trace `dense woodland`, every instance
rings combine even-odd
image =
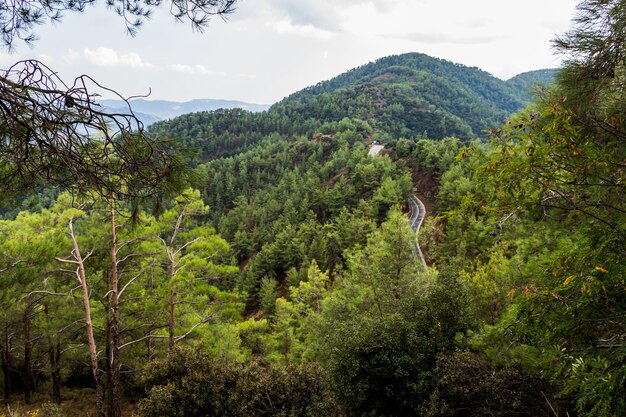
[[[174,158],[145,168],[157,173],[176,165],[177,175],[139,176],[144,172],[113,161],[107,179],[73,186],[70,178],[42,180],[31,188],[5,186],[0,231],[0,351],[4,415],[9,416],[463,416],[621,416],[626,414],[626,114],[625,7],[619,1],[584,1],[572,30],[554,41],[556,48],[570,59],[562,69],[526,73],[505,82],[479,70],[417,54],[387,57],[296,93],[261,114],[231,109],[191,114],[153,125],[148,133]],[[418,238],[429,264],[425,269],[413,251],[416,237],[408,223],[407,199],[415,193],[425,201],[429,212]],[[376,139],[386,144],[381,156],[368,156],[369,146]],[[0,174],[17,168],[3,161]],[[139,183],[157,184],[146,192]]]

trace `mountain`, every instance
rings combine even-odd
[[[345,117],[354,117],[366,120],[374,127],[394,137],[409,137],[424,136],[439,138],[451,135],[466,138],[480,136],[481,132],[502,123],[506,116],[524,107],[530,100],[529,87],[536,81],[549,81],[555,70],[525,73],[508,81],[501,80],[482,70],[417,53],[385,57],[293,94],[271,107],[270,111],[282,113],[289,117],[303,120],[310,118],[326,120],[339,120]]]
[[[257,104],[231,100],[207,99],[196,99],[185,102],[180,102],[161,100],[132,99],[129,102],[134,112],[137,116],[145,125],[149,125],[161,120],[171,119],[184,114],[205,111],[211,111],[219,109],[231,109],[238,108],[253,112],[259,112],[268,109],[270,105]],[[105,99],[98,102],[103,106],[110,110],[124,112],[128,112],[128,105],[122,100],[115,100]]]
[[[287,136],[323,134],[346,130],[342,120],[350,119],[346,125],[358,125],[357,133],[367,132],[368,137],[388,142],[402,138],[421,138],[442,139],[450,135],[462,139],[471,139],[485,136],[484,131],[499,126],[510,115],[525,107],[531,100],[530,88],[537,83],[550,83],[556,70],[543,70],[524,73],[505,81],[495,77],[485,71],[416,53],[383,58],[297,92],[270,107],[267,111],[257,113],[236,109],[193,113],[153,124],[150,129],[153,134],[168,139],[175,138],[183,148],[194,151],[195,162],[233,155],[256,146],[264,138],[274,133]],[[143,107],[135,106],[136,111],[142,111]]]
[[[539,85],[549,85],[554,82],[557,70],[552,69],[540,69],[519,74],[507,80],[506,82],[517,91],[521,94],[522,100],[527,101],[532,100],[535,87]]]

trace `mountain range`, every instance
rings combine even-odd
[[[103,99],[98,103],[110,111],[116,111],[124,113],[128,112],[128,104],[129,103],[135,114],[146,126],[161,120],[167,120],[185,114],[204,111],[211,111],[219,109],[232,109],[237,108],[246,110],[252,112],[258,112],[266,110],[271,106],[267,105],[250,103],[232,100],[210,99],[196,99],[184,102],[161,100],[133,99],[127,103],[122,100]]]
[[[385,57],[299,91],[271,106],[268,110],[255,113],[239,109],[196,112],[153,124],[149,129],[158,136],[177,140],[183,147],[199,151],[199,161],[238,153],[255,146],[263,138],[274,133],[290,136],[332,132],[342,128],[333,125],[348,119],[349,123],[355,123],[373,139],[388,142],[402,138],[420,138],[441,139],[452,136],[465,140],[487,136],[485,132],[502,124],[508,116],[529,104],[532,99],[533,85],[552,83],[556,72],[553,68],[523,73],[505,81],[475,67],[470,67],[418,53],[408,54]],[[143,107],[135,107],[138,112]]]

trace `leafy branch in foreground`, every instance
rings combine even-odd
[[[56,73],[39,61],[27,60],[18,62],[0,74],[0,181],[4,190],[10,192],[33,188],[42,183],[51,183],[66,188],[74,188],[81,191],[96,190],[106,195],[112,192],[119,196],[145,197],[156,194],[160,186],[172,180],[174,175],[181,171],[182,164],[167,145],[151,140],[144,132],[142,123],[134,114],[129,105],[126,114],[108,112],[95,102],[100,92],[119,95],[112,90],[102,86],[86,75],[76,78],[71,85],[66,84]]]

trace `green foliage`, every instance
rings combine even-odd
[[[426,136],[438,139],[451,135],[466,138],[480,136],[483,130],[499,125],[509,113],[517,111],[530,101],[526,90],[531,82],[504,82],[476,68],[471,68],[416,53],[411,53],[383,58],[291,95],[271,108],[268,112],[284,115],[290,119],[303,123],[308,120],[339,120],[345,117],[351,117],[366,120],[374,129],[395,137],[417,138]],[[528,74],[523,78],[532,80],[546,78],[541,74]]]
[[[583,1],[575,27],[555,44],[572,58],[557,77],[557,84],[533,105],[493,132],[492,146],[484,150],[473,147],[461,152],[462,158],[443,177],[438,206],[444,210],[441,221],[445,225],[440,242],[432,252],[439,265],[459,270],[473,300],[473,312],[487,323],[495,324],[494,330],[485,330],[477,338],[493,360],[519,362],[533,372],[539,372],[559,388],[559,395],[573,398],[579,416],[619,416],[625,413],[624,376],[626,367],[623,323],[615,318],[625,316],[624,301],[626,199],[623,162],[626,158],[623,90],[624,76],[623,46],[612,37],[624,31],[624,5],[620,2]]]
[[[272,278],[265,277],[261,280],[261,284],[260,288],[259,293],[260,304],[263,309],[264,313],[269,316],[273,314],[275,309],[275,303],[278,295],[277,290],[277,285],[276,281]]]
[[[367,155],[367,149],[360,143],[350,144],[338,134],[330,141],[311,141],[301,137],[297,142],[275,141],[271,147],[259,148],[234,157],[211,162],[201,167],[206,173],[207,183],[201,187],[211,205],[222,207],[223,213],[216,212],[212,217],[222,235],[233,243],[237,260],[248,265],[239,278],[239,287],[251,295],[250,305],[256,306],[260,301],[261,284],[264,277],[273,278],[281,287],[292,267],[299,282],[314,259],[322,270],[329,270],[329,278],[345,266],[344,251],[359,243],[363,244],[377,222],[382,221],[391,206],[403,202],[410,193],[412,186],[408,172],[387,158],[372,158]],[[222,205],[224,195],[233,205]],[[344,120],[339,124],[352,125]]]
[[[418,140],[415,144],[415,148],[413,152],[415,159],[416,168],[428,174],[439,177],[449,169],[453,164],[463,145],[461,141],[454,137],[447,137],[438,141],[423,139]]]
[[[243,365],[236,362],[215,359],[202,352],[185,349],[180,349],[170,354],[166,359],[153,363],[146,369],[144,379],[149,395],[140,402],[139,409],[141,416],[241,416],[340,416],[342,412],[328,392],[323,372],[320,368],[312,364],[281,366],[272,365],[268,366],[254,361]]]
[[[623,327],[624,261],[623,96],[623,63],[614,64],[614,76],[587,82],[582,71],[566,68],[554,90],[499,129],[492,130],[493,144],[462,142],[499,123],[529,99],[522,92],[537,78],[550,78],[550,71],[521,76],[504,83],[480,71],[416,54],[383,59],[296,94],[259,115],[237,110],[193,114],[157,124],[150,131],[162,139],[182,137],[180,143],[192,153],[193,186],[174,199],[162,198],[155,217],[122,201],[117,204],[121,286],[121,354],[127,391],[147,389],[139,407],[141,415],[285,415],[504,415],[511,412],[538,416],[570,411],[566,400],[573,397],[580,415],[622,415],[625,408]],[[87,197],[62,194],[49,210],[49,191],[16,200],[39,213],[23,213],[0,223],[0,330],[15,346],[26,342],[19,319],[31,310],[32,337],[46,342],[32,352],[38,365],[50,374],[61,369],[78,387],[89,384],[79,370],[86,357],[73,276],[60,272],[56,258],[68,256],[72,249],[66,234],[68,220],[74,217],[79,245],[91,254],[87,266],[95,328],[106,329],[111,317],[109,213]],[[424,270],[413,253],[415,238],[400,210],[415,185],[406,166],[440,186],[435,205],[437,217],[427,219],[428,254],[435,266]],[[388,156],[368,157],[366,142],[385,140]],[[48,358],[48,349],[58,347],[64,355],[55,365]],[[106,332],[96,332],[98,346],[111,346]],[[458,345],[468,344],[482,353],[453,352]],[[177,349],[164,359],[167,338],[177,343]],[[144,367],[144,380],[132,378]],[[16,348],[14,362],[24,359]]]
[[[290,287],[290,297],[301,313],[308,314],[315,312],[319,314],[321,310],[321,302],[330,285],[330,281],[328,274],[321,272],[315,260],[313,260],[309,268],[306,281],[301,281],[298,286]]]
[[[430,417],[440,416],[451,417],[461,416],[474,417],[488,416],[493,417],[514,415],[541,416],[559,415],[557,403],[546,396],[550,394],[544,380],[511,366],[495,368],[492,363],[470,352],[459,351],[448,355],[440,355],[435,372],[437,384],[422,415]]]
[[[507,84],[516,89],[519,93],[521,99],[526,102],[530,102],[537,98],[541,93],[543,88],[548,87],[554,83],[557,71],[553,69],[540,69],[519,74],[507,80]]]
[[[520,109],[530,101],[528,90],[536,81],[549,83],[555,71],[547,70],[522,74],[507,82],[498,79],[476,68],[470,68],[421,54],[413,53],[383,58],[291,95],[265,112],[253,113],[238,109],[195,113],[156,123],[150,127],[150,133],[161,139],[175,138],[180,147],[190,152],[192,165],[216,159],[231,156],[254,149],[272,137],[275,142],[276,136],[291,137],[306,135],[310,138],[320,133],[333,135],[350,143],[354,143],[365,137],[389,142],[402,138],[418,139],[428,137],[439,140],[451,135],[466,139],[482,136],[484,131],[499,125],[507,115]],[[410,151],[405,141],[397,151],[400,156]]]
[[[392,211],[386,223],[371,236],[366,247],[353,253],[346,276],[336,281],[336,289],[323,300],[321,314],[314,322],[310,341],[314,347],[310,354],[320,361],[327,371],[334,390],[350,415],[414,415],[430,394],[433,382],[432,374],[437,354],[452,346],[455,332],[462,330],[457,317],[463,310],[461,300],[454,295],[447,297],[440,291],[436,273],[419,270],[417,259],[412,252],[414,236],[405,218],[397,211]]]

